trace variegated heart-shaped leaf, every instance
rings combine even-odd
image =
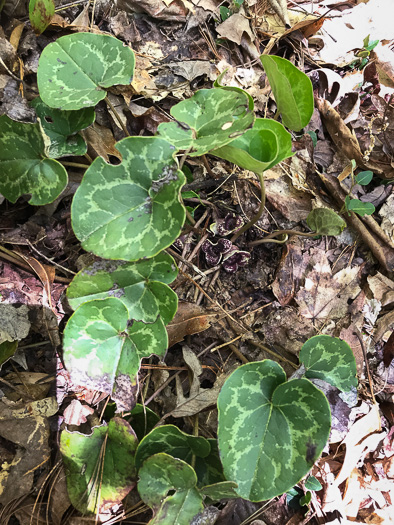
[[[249,96],[241,90],[237,91],[218,88],[199,90],[190,98],[180,102],[171,108],[171,114],[178,122],[161,123],[158,128],[159,136],[165,138],[179,150],[189,150],[189,156],[200,156],[216,148],[223,146],[241,134],[254,123],[254,113],[249,108]]]
[[[109,35],[89,33],[73,33],[59,38],[44,48],[39,60],[37,75],[38,86],[41,98],[48,106],[64,110],[75,110],[86,107],[93,106],[106,97],[106,89],[116,84],[129,85],[133,76],[135,64],[135,57],[133,51],[119,40]]]
[[[83,513],[89,512],[94,513],[107,510],[116,504],[120,504],[122,500],[134,487],[136,483],[137,473],[135,466],[134,457],[138,441],[132,428],[126,421],[120,418],[112,418],[108,425],[94,427],[90,435],[73,432],[63,431],[60,440],[60,449],[66,470],[67,487],[69,496],[73,506]]]
[[[286,375],[280,365],[270,360],[242,365],[227,379],[219,395],[218,402],[218,437],[220,454],[226,479],[235,481],[238,485],[237,492],[241,497],[253,501],[267,500],[285,492],[296,484],[310,470],[322,451],[328,438],[331,418],[329,404],[324,394],[307,379],[297,379],[286,381]]]
[[[155,258],[133,262],[100,260],[85,268],[76,275],[67,290],[67,297],[71,307],[75,309],[85,302],[90,300],[111,297],[117,297],[124,303],[128,310],[130,319],[152,323],[160,316],[164,324],[168,324],[175,315],[177,308],[177,295],[164,283],[170,283],[176,278],[177,270],[175,263],[171,256],[164,252],[160,252]]]
[[[306,369],[305,377],[310,378],[315,378],[323,380],[343,391],[349,391],[358,384],[356,362],[352,351],[348,343],[338,338],[326,335],[318,335],[307,340],[302,347],[300,352],[299,359],[304,365]]]
[[[214,150],[210,152],[211,154],[227,160],[243,168],[257,173],[261,173],[266,170],[271,168],[283,160],[293,155],[291,136],[280,123],[270,119],[256,119],[252,129],[248,130],[242,135],[223,147]]]
[[[153,510],[154,516],[148,525],[181,525],[190,524],[193,518],[203,509],[202,498],[196,486],[197,478],[193,468],[183,461],[163,453],[159,453],[152,456],[145,461],[139,473],[138,491],[142,500]]]
[[[185,219],[185,210],[179,200],[180,190],[185,181],[184,175],[178,168],[174,157],[175,147],[159,137],[130,137],[117,142],[117,148],[122,156],[122,163],[116,166],[107,164],[102,158],[97,158],[88,169],[74,197],[71,208],[73,229],[85,249],[105,258],[131,261],[152,257],[173,243],[178,236]]]
[[[130,410],[135,405],[138,388],[137,376],[142,358],[155,354],[160,356],[164,354],[168,344],[167,333],[160,317],[155,323],[149,324],[129,320],[128,310],[121,300],[114,297],[101,300],[94,300],[82,304],[69,319],[64,332],[64,361],[75,383],[90,388],[107,393],[112,396],[120,409]]]
[[[42,127],[50,140],[50,144],[48,154],[49,158],[57,158],[65,156],[77,156],[84,155],[87,150],[86,142],[78,132],[88,127],[94,122],[95,116],[95,112],[93,108],[86,108],[76,111],[64,111],[52,108],[48,106],[42,101],[40,97],[36,97],[31,103],[40,119]]]
[[[66,186],[68,178],[66,170],[58,161],[48,158],[49,139],[44,133],[39,123],[31,124],[13,121],[3,114],[0,118],[0,169],[1,173],[0,184],[0,191],[10,202],[15,202],[21,195],[31,194],[30,205],[44,205],[54,201]]]

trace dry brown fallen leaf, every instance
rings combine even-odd
[[[294,236],[289,242],[285,244],[280,262],[275,275],[275,279],[272,285],[272,291],[282,307],[290,303],[298,291],[303,279],[304,272],[308,264],[310,258],[307,253],[303,253],[302,248],[303,241],[298,237]]]
[[[176,417],[181,417],[192,416],[199,413],[207,408],[212,407],[216,404],[219,393],[228,374],[220,374],[216,379],[215,383],[212,388],[201,388],[198,376],[202,374],[202,369],[197,357],[188,347],[183,346],[183,357],[192,374],[192,380],[188,397],[183,396],[182,384],[179,376],[176,376],[176,382],[177,404],[176,408],[171,412],[171,416]]]
[[[358,277],[359,271],[359,267],[349,268],[345,268],[333,275],[327,258],[325,253],[321,251],[312,269],[305,274],[305,284],[300,289],[295,298],[296,301],[299,306],[299,313],[304,317],[323,322],[328,319],[333,320],[338,320],[345,316],[348,312],[348,299],[354,299],[360,292],[359,281]]]
[[[209,328],[212,322],[217,319],[218,315],[219,314],[210,312],[204,308],[192,303],[184,302],[180,302],[175,317],[167,327],[167,331],[169,339],[169,348],[174,345],[174,344],[183,340],[185,336],[201,332]]]
[[[59,408],[54,397],[23,404],[11,404],[8,400],[0,402],[0,436],[15,444],[15,451],[8,460],[3,462],[0,474],[0,504],[4,505],[17,498],[22,497],[29,493],[32,487],[35,470],[46,463],[50,458],[50,449],[48,443],[50,433],[49,424],[47,418],[55,414]]]
[[[315,103],[320,112],[323,121],[331,138],[341,153],[349,160],[355,159],[358,166],[366,167],[361,150],[357,139],[346,125],[338,113],[327,100],[320,97],[315,97]]]
[[[114,156],[121,160],[121,156],[119,152],[115,147],[116,141],[110,129],[100,125],[95,122],[90,127],[82,131],[81,134],[88,144],[88,153],[93,159],[99,156],[103,157],[106,162],[109,162],[109,155]]]

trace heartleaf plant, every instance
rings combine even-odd
[[[171,108],[174,121],[160,124],[155,137],[126,137],[116,144],[123,160],[115,166],[99,157],[89,164],[71,205],[72,228],[83,247],[97,258],[76,275],[66,293],[73,312],[64,331],[64,362],[75,383],[106,393],[116,405],[112,412],[130,411],[126,417],[110,416],[89,435],[63,431],[60,448],[67,471],[68,490],[73,505],[83,513],[97,513],[120,501],[137,483],[141,498],[153,511],[152,524],[188,524],[206,505],[224,498],[243,497],[257,502],[285,492],[307,474],[322,451],[330,431],[330,408],[324,395],[312,382],[314,378],[324,379],[343,389],[356,385],[355,364],[349,346],[317,336],[300,353],[306,377],[288,380],[280,365],[268,360],[242,366],[226,380],[218,400],[219,420],[218,440],[187,435],[171,424],[155,428],[156,420],[150,413],[148,425],[143,405],[136,405],[139,388],[138,375],[142,359],[154,354],[164,358],[168,343],[166,328],[177,310],[177,296],[168,286],[178,275],[174,260],[165,251],[181,233],[187,213],[180,194],[185,178],[177,157],[214,155],[258,174],[262,195],[259,213],[248,223],[232,230],[231,244],[257,221],[265,208],[264,172],[292,155],[290,130],[300,130],[308,123],[314,107],[310,80],[282,57],[261,57],[283,122],[255,117],[253,98],[241,89],[221,86],[219,77],[213,89],[203,89]],[[32,205],[44,205],[56,199],[67,184],[66,162],[57,159],[86,154],[86,144],[79,132],[94,121],[94,106],[106,97],[107,89],[116,84],[128,85],[133,77],[135,63],[134,52],[113,36],[81,32],[61,37],[46,47],[40,57],[37,74],[40,97],[31,103],[38,117],[35,124],[20,123],[0,116],[0,190],[11,202],[28,193]],[[307,220],[312,233],[290,232],[301,235],[339,235],[346,223],[330,209],[315,209]],[[282,231],[270,234],[258,244],[289,233]],[[138,428],[139,442],[128,420]]]
[[[361,216],[372,215],[375,211],[375,207],[372,203],[368,202],[364,202],[352,196],[352,191],[354,187],[358,185],[362,186],[366,186],[372,181],[373,177],[373,172],[369,170],[360,172],[355,176],[354,171],[356,164],[354,160],[352,160],[350,165],[350,169],[349,174],[351,177],[351,185],[349,189],[348,194],[345,198],[344,205],[341,211],[346,212],[350,215],[349,212],[353,212]]]

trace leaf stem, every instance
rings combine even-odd
[[[199,419],[198,414],[195,414],[193,420],[193,436],[198,436],[199,432]],[[191,460],[191,466],[194,470],[195,467],[196,461],[196,456],[193,452]]]
[[[256,246],[265,243],[273,242],[278,243],[283,243],[288,240],[288,236],[292,235],[296,235],[313,238],[319,234],[315,233],[308,233],[302,232],[295,230],[280,230],[273,232],[267,236],[263,239],[255,241],[249,243],[249,246]],[[287,238],[282,241],[276,240],[272,240],[279,235],[285,235]]]
[[[120,116],[113,105],[110,101],[107,95],[104,100],[106,102],[110,109],[113,113],[121,128],[127,137],[131,136],[130,135],[126,127],[120,117]]]
[[[261,200],[260,204],[259,209],[256,215],[249,221],[238,231],[231,237],[231,242],[233,242],[242,234],[255,224],[261,217],[264,211],[266,198],[265,192],[264,177],[263,173],[257,173],[260,181],[261,191]]]
[[[85,169],[89,168],[89,165],[85,164],[72,162],[66,161],[60,161],[62,165],[72,167],[78,168]]]

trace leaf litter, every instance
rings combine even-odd
[[[121,114],[122,122],[136,135],[155,134],[159,125],[168,122],[174,100],[182,100],[207,87],[226,69],[223,84],[241,87],[254,97],[261,117],[274,115],[275,105],[258,58],[261,53],[289,57],[311,77],[315,91],[315,110],[303,136],[293,136],[296,155],[267,172],[267,203],[265,212],[253,230],[237,241],[240,248],[251,253],[250,263],[231,275],[206,265],[200,242],[210,226],[231,212],[248,220],[258,210],[258,185],[244,169],[232,174],[227,163],[210,156],[205,164],[193,158],[188,163],[200,201],[194,214],[203,230],[181,232],[187,241],[176,253],[180,272],[172,287],[178,295],[181,308],[168,328],[170,343],[165,357],[145,359],[139,373],[140,402],[146,401],[159,416],[190,435],[197,423],[201,437],[216,438],[217,426],[216,398],[226,376],[244,362],[272,358],[273,352],[290,376],[295,369],[300,349],[307,338],[320,333],[342,337],[355,352],[360,385],[357,399],[344,397],[333,389],[328,395],[334,419],[330,441],[312,471],[323,487],[312,496],[310,508],[291,509],[284,496],[275,499],[268,507],[239,499],[210,507],[210,523],[299,523],[390,522],[390,509],[394,501],[393,318],[392,308],[394,284],[393,154],[394,130],[392,26],[387,26],[389,1],[261,1],[227,2],[231,15],[223,21],[218,0],[116,2],[113,7],[105,0],[92,4],[57,2],[58,10],[41,36],[36,37],[28,22],[26,4],[5,1],[1,11],[0,114],[20,122],[33,123],[35,116],[29,102],[37,96],[36,74],[39,55],[48,42],[73,31],[108,32],[126,42],[136,51],[136,75],[129,85],[113,87],[108,97]],[[73,383],[62,364],[59,334],[71,312],[63,293],[72,276],[86,266],[70,225],[70,199],[81,179],[78,169],[70,173],[69,189],[56,202],[37,209],[28,206],[23,198],[13,204],[2,201],[0,262],[1,324],[0,418],[1,424],[0,522],[23,523],[49,516],[53,523],[80,523],[77,513],[71,512],[54,436],[66,427],[87,436],[102,425],[108,397]],[[352,187],[353,197],[374,204],[376,211],[372,216],[343,216],[350,226],[340,236],[317,239],[291,238],[286,245],[271,244],[251,248],[247,244],[273,228],[302,229],[309,210],[321,207],[341,208],[351,184],[351,175],[342,178],[352,159],[375,175],[370,185]],[[112,113],[99,103],[94,124],[82,132],[90,159],[100,156],[113,165],[122,161],[114,143],[124,137]],[[100,516],[102,523],[123,519],[139,499],[132,489],[122,505],[113,499]],[[368,38],[379,43],[367,54],[367,63],[360,67]],[[215,187],[204,189],[208,169],[216,175]],[[143,506],[135,519],[147,523],[151,516]],[[74,159],[86,164],[86,156]]]

